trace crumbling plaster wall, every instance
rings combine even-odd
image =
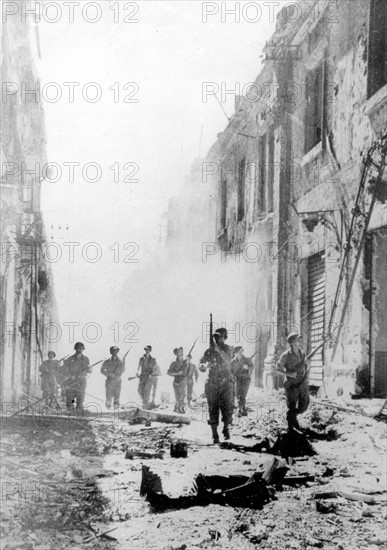
[[[292,199],[298,211],[311,211],[333,209],[342,209],[345,221],[348,225],[362,170],[361,155],[366,152],[375,137],[368,117],[365,113],[367,98],[367,51],[369,2],[355,0],[351,2],[339,2],[339,24],[325,25],[325,29],[312,52],[308,52],[308,43],[305,39],[300,45],[302,60],[295,66],[295,78],[301,89],[305,82],[306,71],[312,69],[325,59],[326,75],[326,115],[325,142],[322,147],[305,155],[304,140],[305,109],[306,105],[305,93],[301,95],[301,100],[296,104],[292,124],[293,162],[298,172],[293,175]],[[363,269],[361,261],[351,296],[338,349],[334,361],[330,361],[331,349],[327,345],[325,353],[327,385],[332,393],[354,393],[355,369],[368,367],[368,313],[363,304]],[[326,314],[330,310],[338,279],[341,249],[335,253],[332,245],[339,244],[333,231],[322,229],[320,224],[310,233],[303,231],[298,216],[291,215],[292,225],[305,258],[318,248],[333,251],[331,259],[326,256]],[[305,277],[297,277],[296,265],[289,265],[289,278],[296,285],[306,284]],[[294,293],[300,292],[300,288],[295,288]]]

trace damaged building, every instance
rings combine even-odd
[[[212,214],[214,239],[231,267],[237,260],[244,264],[243,279],[246,323],[254,323],[260,328],[255,343],[256,385],[263,387],[278,387],[279,381],[273,373],[273,366],[286,346],[286,336],[293,330],[301,331],[306,352],[310,352],[323,343],[311,360],[310,384],[316,392],[331,395],[367,394],[387,397],[387,309],[386,252],[387,246],[386,139],[383,133],[387,118],[387,4],[382,0],[327,1],[286,5],[278,14],[275,32],[265,47],[266,58],[259,74],[243,96],[235,98],[235,113],[202,162],[201,197],[195,201],[201,212],[211,209],[216,197],[216,213]],[[199,218],[195,217],[180,224],[175,233],[190,231]],[[177,220],[170,209],[169,220]]]
[[[40,396],[40,380],[38,368],[47,353],[51,337],[50,327],[56,319],[56,312],[51,271],[44,250],[46,239],[40,204],[41,184],[44,178],[43,168],[47,163],[44,115],[41,103],[36,100],[36,94],[22,94],[23,90],[35,90],[39,80],[35,63],[40,58],[38,27],[28,21],[23,22],[12,17],[3,30],[3,54],[2,75],[4,84],[1,111],[2,124],[1,235],[2,252],[1,259],[1,288],[2,345],[0,354],[1,396],[2,401],[14,401],[22,397],[22,392]]]

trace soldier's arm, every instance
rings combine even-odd
[[[207,349],[202,357],[199,362],[199,369],[201,372],[205,372],[208,367],[211,360],[211,349]]]
[[[285,357],[282,355],[277,363],[276,368],[275,370],[278,374],[283,375],[289,378],[296,378],[298,374],[291,372],[287,372],[285,368],[286,362],[286,355]]]
[[[85,374],[91,374],[92,370],[92,367],[90,366],[90,362],[88,358],[84,356],[85,362],[84,370]]]
[[[251,359],[250,358],[246,358],[246,364],[248,368],[250,376],[253,373],[254,369],[254,365]]]
[[[285,364],[286,364],[286,360],[284,356],[282,354],[280,358],[278,361],[277,360],[275,371],[277,374],[286,375]]]
[[[152,370],[152,376],[155,377],[159,376],[161,375],[161,371],[159,366],[156,361],[155,363]]]
[[[168,375],[173,376],[175,375],[174,371],[174,367],[175,363],[173,362],[172,362],[169,367],[169,368],[167,372]]]
[[[100,372],[105,376],[107,376],[107,366],[105,361],[102,365]]]
[[[182,369],[176,370],[176,366],[175,362],[172,362],[168,370],[167,374],[173,377],[179,376],[183,373]]]
[[[193,371],[196,382],[198,381],[199,377],[199,372],[197,366],[193,364],[192,367],[193,365]]]

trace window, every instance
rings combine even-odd
[[[221,228],[225,228],[226,226],[227,218],[226,220],[227,214],[227,180],[225,179],[221,181],[221,188],[220,193],[221,197],[221,211],[220,220]]]
[[[324,95],[324,62],[319,67],[307,73],[306,82],[306,101],[305,124],[305,154],[322,141],[323,137]]]
[[[269,134],[268,143],[268,158],[267,189],[267,193],[266,208],[269,213],[273,212],[273,195],[274,173],[274,161],[275,147],[274,132],[271,130]]]
[[[386,0],[371,0],[369,32],[368,57],[368,97],[372,96],[382,87],[387,83],[387,4]]]
[[[243,220],[245,212],[245,157],[239,162],[238,181],[238,204],[237,221],[239,222]]]
[[[258,194],[257,198],[258,204],[258,213],[264,213],[266,210],[266,187],[267,165],[266,159],[267,143],[267,138],[265,134],[259,141],[258,150],[258,163],[259,167],[258,174]]]

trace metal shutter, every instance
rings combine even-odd
[[[319,253],[308,258],[308,349],[308,353],[322,342],[324,334],[325,302],[325,262],[323,254]],[[311,360],[311,367],[309,379],[311,385],[321,386],[323,378],[323,363],[324,359],[323,348],[315,354]]]

